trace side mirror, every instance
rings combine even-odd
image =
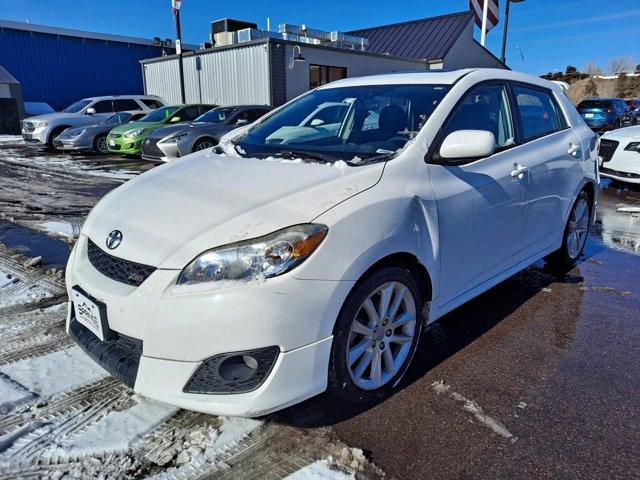
[[[173,117],[170,119],[170,123],[176,123],[181,121],[181,118],[179,117]]]
[[[449,159],[480,158],[491,156],[496,150],[496,142],[493,133],[482,130],[461,130],[455,131],[448,135],[442,143],[439,154],[442,159]]]
[[[324,120],[318,118],[314,118],[310,123],[310,126],[313,127],[317,127],[322,125],[325,123]]]
[[[86,115],[94,115],[96,112],[95,108],[91,107],[89,108],[87,108],[85,112]]]
[[[245,125],[249,123],[247,119],[244,118],[240,118],[234,123],[239,126],[241,125]]]

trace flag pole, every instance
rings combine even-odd
[[[489,1],[491,0],[484,0],[483,3],[483,15],[482,19],[481,40],[481,46],[485,46],[486,35],[487,31],[487,25],[488,15]]]
[[[180,12],[180,2],[174,2],[173,8],[175,24],[177,40],[176,43],[176,54],[178,55],[179,77],[180,88],[181,98],[181,103],[184,104],[185,102],[185,94],[184,75],[183,66],[182,43],[181,35]]]

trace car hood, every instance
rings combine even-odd
[[[130,123],[123,124],[116,127],[111,130],[111,134],[123,134],[135,129],[142,128],[156,128],[163,123],[159,122],[128,122]]]
[[[221,135],[233,129],[233,127],[225,124],[219,124],[208,122],[191,122],[189,123],[166,126],[156,130],[150,136],[150,138],[157,139],[161,139],[173,134],[184,133],[190,133],[199,134],[206,133],[214,135]]]
[[[72,135],[82,130],[86,133],[96,134],[102,131],[107,132],[111,130],[112,125],[104,124],[92,124],[84,126],[74,127],[65,130],[59,137],[67,137]]]
[[[122,243],[112,254],[125,259],[166,269],[181,269],[203,251],[219,246],[264,235],[288,226],[309,222],[333,206],[373,186],[380,180],[384,167],[383,163],[354,167],[347,166],[343,161],[333,165],[239,158],[201,152],[156,168],[128,182],[105,196],[92,211],[81,232],[103,248],[108,234],[115,229],[123,233]]]
[[[640,125],[638,126],[634,126],[617,129],[603,134],[601,138],[615,140],[619,141],[630,140],[640,140]]]
[[[74,113],[56,112],[57,113],[52,113],[25,118],[24,121],[32,122],[36,121],[59,122],[57,123],[69,122],[74,125],[85,124],[94,124],[102,120],[100,117],[96,118],[95,116]]]

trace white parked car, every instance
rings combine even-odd
[[[115,96],[107,96],[87,98],[77,101],[60,112],[48,113],[27,118],[22,121],[22,134],[25,145],[37,149],[54,149],[54,139],[68,128],[79,127],[97,124],[111,116],[114,112],[133,111],[149,111],[164,106],[164,100],[154,95],[117,95]]]
[[[67,331],[105,369],[145,396],[188,409],[223,415],[257,416],[301,401],[326,390],[352,401],[377,400],[397,388],[410,363],[424,326],[542,258],[570,267],[583,251],[596,203],[597,167],[596,138],[558,86],[539,78],[504,70],[469,70],[382,75],[338,81],[316,89],[221,139],[222,154],[200,151],[142,175],[109,193],[90,213],[68,263],[66,279],[70,298]],[[325,102],[349,102],[334,136],[320,141],[288,140],[286,149],[265,142],[278,128],[294,126]],[[375,129],[365,119],[376,118]]]
[[[600,170],[601,176],[628,183],[640,184],[640,126],[633,126],[608,132],[602,135],[599,142]]]

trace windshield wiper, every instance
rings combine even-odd
[[[310,160],[320,162],[324,162],[335,163],[336,159],[335,157],[315,152],[311,153],[310,152],[287,149],[284,149],[279,152],[279,156],[286,159],[292,159],[299,158],[305,160]]]

